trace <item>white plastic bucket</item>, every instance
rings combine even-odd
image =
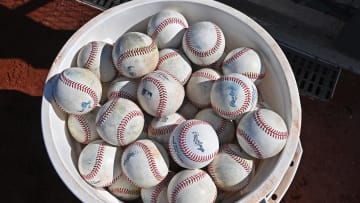
[[[42,103],[42,124],[43,136],[48,153],[54,167],[61,178],[71,191],[81,200],[85,202],[121,202],[104,189],[95,189],[84,181],[79,174],[77,168],[77,159],[82,147],[69,136],[65,120],[67,115],[53,108],[51,101],[52,87],[54,79],[58,73],[74,65],[74,59],[79,49],[85,44],[94,40],[101,40],[113,42],[120,36],[129,31],[138,31],[145,32],[149,17],[163,9],[173,9],[182,13],[187,19],[190,25],[195,22],[205,20],[214,22],[222,28],[226,39],[226,50],[228,51],[237,47],[246,46],[253,48],[259,52],[266,67],[266,75],[259,87],[262,95],[271,108],[282,116],[286,121],[289,131],[289,138],[285,147],[281,153],[275,157],[261,161],[256,171],[256,175],[244,192],[229,196],[224,201],[232,202],[238,200],[245,202],[258,202],[262,200],[276,188],[281,181],[295,153],[299,140],[301,121],[301,109],[299,95],[295,79],[291,68],[283,52],[275,41],[261,26],[244,14],[224,4],[210,0],[135,0],[117,6],[105,11],[91,20],[78,30],[67,42],[56,57],[47,77]]]

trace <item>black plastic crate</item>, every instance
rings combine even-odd
[[[88,5],[98,9],[100,10],[104,10],[108,9],[112,7],[128,1],[131,1],[129,0],[77,0],[80,2]]]

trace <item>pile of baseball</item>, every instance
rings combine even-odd
[[[190,25],[182,14],[173,10],[164,10],[152,16],[149,20],[146,33],[128,32],[122,35],[112,44],[101,41],[92,41],[82,46],[74,58],[78,66],[68,68],[59,74],[53,92],[54,104],[68,114],[67,127],[72,137],[83,146],[78,161],[78,171],[82,178],[89,184],[97,188],[104,188],[120,199],[125,201],[141,198],[143,202],[215,202],[219,193],[241,191],[249,184],[255,173],[256,160],[274,157],[283,149],[288,137],[287,127],[282,117],[268,107],[263,100],[257,86],[266,75],[264,65],[259,54],[261,50],[243,47],[225,51],[226,39],[220,26],[208,21],[195,22]]]

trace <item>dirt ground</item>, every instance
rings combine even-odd
[[[56,173],[47,155],[42,138],[40,113],[41,109],[41,98],[44,82],[52,63],[58,52],[67,40],[78,28],[100,12],[73,0],[0,0],[0,34],[1,38],[0,61],[0,103],[2,134],[3,140],[0,144],[0,156],[2,163],[0,171],[0,177],[3,182],[2,199],[6,199],[10,202],[78,202],[78,200],[67,188]],[[304,152],[296,176],[282,202],[360,202],[360,161],[358,157],[360,153],[360,139],[357,127],[360,123],[360,94],[356,92],[360,84],[360,76],[347,72],[343,72],[336,90],[334,98],[328,102],[322,102],[305,97],[301,97],[303,112],[301,139]]]

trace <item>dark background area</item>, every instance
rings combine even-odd
[[[2,163],[0,171],[0,177],[3,181],[2,200],[8,202],[80,202],[61,180],[52,166],[44,145],[41,128],[41,96],[46,76],[56,55],[67,40],[78,28],[100,12],[92,8],[71,0],[32,0],[1,0],[0,5],[1,48],[0,53],[0,104],[2,133],[1,151],[0,156]],[[282,202],[360,202],[360,161],[358,157],[360,153],[358,126],[360,122],[360,95],[358,91],[360,84],[360,76],[349,72],[344,71],[341,76],[333,99],[326,102],[316,100],[306,97],[301,97],[303,112],[301,139],[304,152],[296,176]]]

